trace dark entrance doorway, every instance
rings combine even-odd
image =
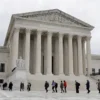
[[[52,74],[54,74],[54,57],[52,55]]]
[[[42,56],[42,74],[44,74],[44,56]]]

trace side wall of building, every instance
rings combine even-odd
[[[94,68],[96,73],[99,71],[100,67],[100,55],[92,55],[92,60],[91,64],[92,68]]]
[[[4,47],[0,47],[0,80],[3,80],[1,79],[5,80],[6,80],[6,79],[8,75],[9,61],[9,52],[8,48]]]

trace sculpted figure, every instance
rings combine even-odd
[[[25,69],[24,63],[25,65],[25,63],[21,56],[20,57],[20,58],[16,60],[16,65],[18,69]]]

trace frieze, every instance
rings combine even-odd
[[[26,15],[20,17],[26,18],[40,20],[50,22],[59,23],[66,24],[79,26],[86,27],[86,26],[76,21],[71,19],[72,18],[66,17],[66,16],[61,14],[57,12],[54,12],[50,13],[42,13],[38,14],[28,15],[24,16]]]

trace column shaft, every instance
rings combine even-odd
[[[85,76],[86,74],[86,61],[85,48],[85,39],[83,39],[82,44],[82,50],[83,62],[83,72]]]
[[[82,43],[81,36],[78,36],[78,65],[79,71],[79,75],[82,75],[83,73],[82,58]]]
[[[26,29],[26,34],[25,47],[25,67],[27,72],[29,72],[30,66],[30,30],[28,29]]]
[[[90,39],[92,38],[88,37],[87,38],[87,42],[86,46],[87,50],[87,64],[88,72],[88,76],[92,73],[91,64],[91,52],[90,43]]]
[[[36,74],[41,74],[41,31],[37,31],[37,35],[36,46]]]
[[[63,74],[63,34],[59,34],[59,74]]]
[[[69,75],[72,75],[73,73],[73,53],[72,40],[72,35],[69,35],[68,38],[68,44],[69,48],[68,46],[69,51],[68,49],[69,53]]]
[[[77,77],[78,73],[78,62],[77,64],[78,60],[77,58],[78,58],[77,54],[78,55],[77,49],[78,51],[77,46],[78,48],[77,44],[77,41],[76,36],[73,40],[73,67],[74,73]]]
[[[47,37],[47,74],[52,74],[52,33],[48,32]]]

